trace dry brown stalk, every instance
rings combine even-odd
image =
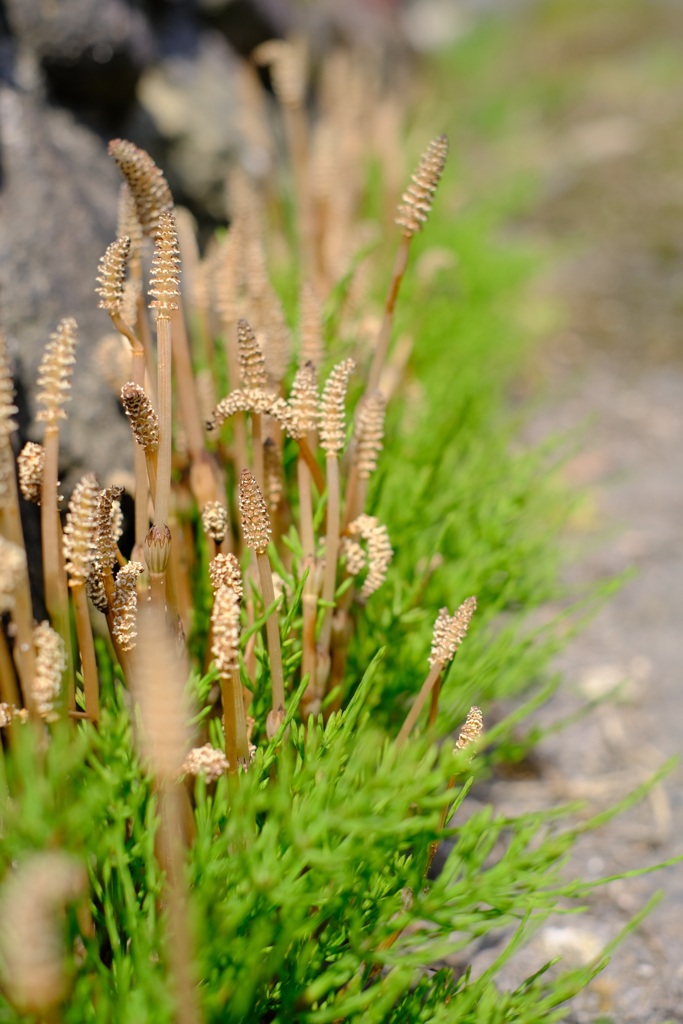
[[[16,597],[27,569],[27,562],[25,550],[0,535],[0,616],[16,609]],[[4,631],[0,628],[0,637],[2,661],[0,665],[0,695],[4,704],[16,706],[20,704],[13,665],[10,656]]]
[[[282,107],[290,159],[295,183],[297,222],[301,262],[306,276],[310,276],[314,269],[314,235],[311,199],[308,184],[308,128],[304,104],[306,91],[307,61],[306,45],[302,38],[287,40],[270,40],[260,45],[254,52],[253,57],[258,63],[269,67],[276,96]]]
[[[77,324],[75,320],[68,318],[61,321],[46,347],[39,369],[37,401],[41,407],[37,413],[37,420],[45,424],[44,440],[45,460],[41,496],[41,525],[44,585],[46,606],[54,625],[64,642],[67,655],[66,673],[70,695],[73,691],[73,662],[71,657],[67,581],[64,563],[58,505],[59,423],[67,417],[63,406],[70,400],[71,377],[75,358]]]
[[[239,507],[245,544],[255,552],[256,556],[264,608],[274,605],[275,599],[270,561],[267,554],[267,548],[271,537],[272,529],[266,504],[255,477],[250,471],[245,469],[240,475],[239,488]],[[269,740],[273,737],[284,719],[285,711],[284,677],[283,672],[279,629],[277,615],[273,611],[266,620],[266,630],[270,663],[272,694],[272,707],[267,719],[266,728]]]
[[[467,632],[477,606],[476,597],[470,597],[463,602],[452,617],[446,608],[441,609],[434,626],[432,645],[429,659],[430,671],[410,710],[396,739],[397,747],[403,746],[416,722],[420,713],[433,688],[438,682],[445,667],[454,657]]]
[[[402,236],[396,256],[386,300],[384,313],[366,387],[366,395],[378,389],[384,364],[388,353],[396,303],[408,260],[410,245],[413,236],[421,230],[428,217],[434,194],[444,168],[448,150],[448,140],[443,134],[432,141],[422,157],[398,208],[395,221],[402,229]]]
[[[309,686],[302,700],[302,712],[304,719],[318,708],[318,693],[316,681],[316,636],[317,598],[315,578],[316,562],[315,539],[311,482],[311,471],[299,445],[299,454],[297,462],[297,475],[299,491],[299,529],[302,548],[302,571],[307,573],[302,599],[303,612],[302,661],[302,674],[309,678]],[[316,368],[312,360],[307,360],[296,373],[290,395],[291,424],[289,433],[300,441],[315,438],[318,412],[318,384]]]
[[[25,550],[15,473],[11,434],[16,428],[14,417],[17,411],[14,401],[14,391],[4,334],[0,330],[0,528],[5,537],[18,548]],[[35,653],[33,645],[33,614],[27,565],[25,566],[15,588],[11,617],[15,635],[13,652],[25,706],[34,713],[31,697],[31,685],[35,672]]]
[[[161,609],[149,605],[140,609],[138,619],[139,638],[134,661],[134,693],[140,707],[142,730],[140,741],[158,788],[161,824],[158,835],[158,854],[161,866],[165,870],[169,915],[168,953],[177,1003],[177,1019],[186,1024],[199,1024],[200,1020],[193,966],[196,961],[190,918],[187,909],[188,894],[184,874],[184,858],[183,825],[186,795],[177,780],[190,749],[189,711],[185,699],[187,668],[168,629]]]
[[[237,325],[238,348],[242,386],[245,392],[268,393],[268,382],[264,355],[251,327],[245,319],[240,318]],[[260,489],[264,491],[263,442],[262,414],[252,409],[251,417],[252,429],[252,448],[253,470]]]
[[[383,447],[384,421],[386,401],[381,392],[377,390],[362,398],[357,409],[352,449],[352,459],[347,482],[343,529],[364,512],[367,495],[367,487],[371,474],[375,471],[379,454]]]
[[[98,671],[86,592],[86,582],[92,572],[97,555],[97,516],[100,494],[95,474],[88,474],[81,479],[74,489],[70,502],[64,530],[64,554],[74,608],[76,630],[81,659],[87,717],[95,722],[99,721],[100,713]]]
[[[230,387],[234,389],[238,387],[240,380],[239,355],[237,341],[237,322],[241,315],[241,307],[239,297],[242,286],[243,265],[242,260],[247,230],[245,213],[234,212],[232,224],[221,249],[216,281],[217,309],[222,322],[224,347],[226,354]],[[234,452],[235,467],[238,474],[249,465],[245,417],[243,413],[237,413],[233,424]]]
[[[319,370],[324,358],[323,319],[321,304],[316,289],[310,281],[304,280],[301,287],[300,300],[300,331],[299,362],[300,368],[311,362],[317,371]]]
[[[339,454],[346,440],[345,402],[349,378],[355,367],[353,360],[347,359],[333,368],[326,382],[320,402],[319,423],[320,445],[326,453],[327,487],[327,527],[325,545],[325,567],[321,598],[325,604],[320,632],[317,645],[317,685],[323,692],[329,678],[330,658],[329,651],[340,539],[341,502],[339,470]]]
[[[157,381],[159,428],[158,473],[154,523],[158,528],[168,523],[170,502],[172,425],[171,388],[171,356],[172,344],[171,313],[178,309],[179,289],[179,254],[176,231],[172,213],[166,212],[159,217],[159,226],[155,247],[149,293],[151,297],[150,306],[157,311],[156,327],[157,331]]]
[[[219,674],[223,707],[225,738],[225,752],[231,773],[236,773],[240,764],[247,765],[249,761],[249,748],[246,718],[239,669],[240,601],[242,585],[240,577],[237,589],[224,582],[216,589],[211,619],[212,633],[211,648]],[[228,575],[235,575],[235,564],[232,563]]]

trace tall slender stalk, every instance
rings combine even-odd
[[[275,599],[270,562],[267,553],[267,548],[271,537],[272,529],[266,504],[254,475],[248,470],[243,470],[239,482],[239,506],[245,544],[255,552],[263,600],[265,608],[273,606]],[[284,719],[285,707],[284,679],[278,621],[275,613],[271,613],[266,621],[266,631],[270,664],[272,696],[272,706],[266,724],[267,736],[272,739]]]
[[[58,504],[59,422],[66,417],[63,405],[69,400],[77,327],[74,319],[63,319],[47,345],[40,367],[38,383],[41,390],[36,398],[42,407],[37,414],[37,419],[45,423],[44,447],[45,457],[41,496],[41,526],[43,561],[43,573],[46,605],[55,628],[63,640],[67,654],[66,679],[69,693],[73,693],[74,682],[69,617],[67,580],[64,562]]]
[[[430,670],[398,734],[396,741],[397,748],[404,744],[416,723],[420,713],[432,691],[440,679],[444,669],[454,657],[466,635],[473,615],[477,606],[476,597],[470,597],[463,602],[452,617],[446,608],[441,609],[435,623],[430,656]]]
[[[340,538],[341,500],[338,456],[346,441],[345,401],[349,378],[355,366],[353,360],[348,359],[334,367],[325,385],[321,399],[319,416],[320,444],[326,454],[327,504],[327,526],[325,544],[325,566],[322,588],[323,616],[317,643],[317,674],[316,685],[324,690],[328,681],[330,668],[330,644]]]
[[[396,223],[402,230],[402,235],[396,255],[386,299],[383,316],[375,350],[366,385],[366,394],[370,394],[378,388],[388,353],[396,303],[408,261],[411,241],[415,234],[420,231],[428,218],[435,192],[443,171],[448,151],[448,141],[444,134],[432,141],[420,160],[416,170],[397,210]]]

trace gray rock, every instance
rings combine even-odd
[[[0,149],[2,189],[0,193],[0,317],[7,335],[11,354],[18,360],[21,387],[25,388],[30,419],[34,416],[37,369],[48,337],[62,317],[73,316],[79,324],[79,351],[62,439],[63,493],[68,493],[76,479],[86,470],[94,470],[102,480],[131,461],[129,428],[117,407],[117,400],[104,382],[95,351],[100,337],[110,329],[107,315],[98,308],[94,289],[98,260],[115,234],[118,174],[99,140],[66,114],[9,87],[0,87]],[[41,439],[41,431],[29,427],[30,436]]]

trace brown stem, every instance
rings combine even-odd
[[[176,386],[181,419],[185,430],[191,466],[190,471],[190,487],[200,509],[208,502],[221,499],[217,471],[205,448],[205,434],[194,382],[194,377],[186,326],[181,302],[179,308],[172,313],[173,333],[173,358],[176,374]]]
[[[270,664],[272,695],[272,706],[267,725],[268,739],[272,738],[284,717],[285,707],[284,681],[278,619],[276,612],[272,612],[266,621],[266,631]],[[275,599],[270,562],[267,553],[257,551],[256,555],[264,606],[268,608],[274,603]]]
[[[183,809],[182,796],[177,784],[164,780],[159,788],[161,821],[158,836],[160,861],[166,873],[166,886],[168,897],[169,923],[169,939],[167,947],[177,1004],[176,1020],[181,1024],[201,1024],[193,966],[195,962],[190,920],[187,907],[187,888],[184,877]]]
[[[15,593],[14,607],[11,612],[12,623],[15,631],[13,654],[22,693],[24,705],[33,717],[36,713],[32,696],[32,686],[35,675],[35,651],[33,641],[33,615],[28,570],[26,565],[21,574]],[[6,482],[8,492],[5,506],[0,512],[0,526],[4,535],[17,546],[25,549],[16,482],[14,473],[10,473]]]
[[[318,690],[316,676],[316,628],[317,606],[315,571],[315,542],[311,488],[311,478],[308,466],[300,454],[297,464],[299,499],[300,534],[302,546],[302,568],[308,571],[302,595],[303,617],[302,656],[302,674],[308,677],[309,683],[302,699],[302,713],[305,719],[311,713],[317,713],[317,704],[321,695]]]
[[[67,658],[67,666],[64,677],[70,702],[73,698],[74,688],[73,662],[69,616],[67,577],[64,561],[60,519],[57,504],[58,484],[59,430],[55,424],[50,423],[46,426],[44,439],[45,463],[41,493],[41,529],[45,602],[53,627],[59,634],[64,642]]]
[[[149,526],[149,499],[151,476],[148,477],[147,460],[147,452],[134,441],[135,507],[135,544],[141,549]],[[145,378],[145,349],[134,334],[135,342],[132,342],[132,378],[133,382],[144,388]],[[112,318],[116,326],[116,318]]]
[[[387,357],[390,341],[395,307],[404,273],[407,266],[411,240],[411,236],[402,235],[398,250],[396,255],[378,339],[366,386],[365,394],[368,395],[378,388],[382,371]]]
[[[171,356],[172,342],[171,321],[166,315],[158,315],[157,320],[157,371],[159,434],[157,482],[154,515],[154,525],[161,529],[168,523],[170,503],[172,444]]]
[[[225,751],[231,773],[236,773],[240,763],[248,764],[249,758],[246,717],[239,670],[235,668],[228,674],[221,678],[221,691],[223,706],[226,744]]]
[[[439,680],[444,666],[437,662],[431,669],[420,690],[399,732],[396,741],[396,747],[399,748],[404,744],[415,724],[423,707],[433,688]]]
[[[329,677],[330,657],[329,651],[332,622],[333,605],[336,586],[337,565],[340,537],[340,493],[339,464],[336,454],[328,454],[326,458],[327,480],[327,528],[325,546],[325,569],[322,588],[321,599],[326,605],[317,645],[318,669],[318,684],[325,688]]]
[[[21,706],[16,682],[14,667],[10,654],[4,629],[0,628],[0,698],[8,705],[17,709]],[[10,741],[14,740],[14,726],[10,720],[7,728]],[[3,745],[0,741],[0,753]]]
[[[314,267],[315,248],[313,212],[311,192],[307,182],[308,174],[308,133],[305,112],[302,107],[284,107],[284,120],[296,192],[297,224],[301,262],[304,277],[312,279]]]
[[[306,438],[298,438],[297,442],[299,450],[299,454],[303,457],[310,471],[314,483],[319,494],[325,493],[325,477],[315,457],[308,441]]]
[[[429,712],[428,727],[430,728],[434,726],[436,722],[438,714],[438,707],[442,681],[440,677],[435,684],[431,694],[430,713]]]
[[[86,714],[93,722],[98,723],[100,716],[99,688],[98,671],[86,592],[85,585],[81,583],[72,583],[71,590],[74,606],[76,631],[80,653],[84,687]]]
[[[252,413],[251,417],[252,427],[252,443],[254,476],[262,493],[266,491],[264,476],[263,427],[263,416],[259,413]]]

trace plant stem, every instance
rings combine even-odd
[[[411,240],[411,236],[402,235],[395,259],[381,326],[364,394],[368,395],[378,388],[382,372],[388,352],[394,316],[394,311],[404,273],[407,266]]]
[[[33,640],[33,613],[27,565],[22,572],[14,596],[14,607],[11,612],[12,622],[16,631],[13,654],[21,689],[24,705],[32,716],[36,713],[32,695],[32,685],[35,674],[35,650]],[[5,506],[0,512],[0,526],[4,535],[15,544],[25,550],[24,538],[20,514],[16,481],[14,473],[9,473],[6,483],[8,492]]]
[[[268,726],[269,740],[274,735],[284,715],[285,707],[284,680],[278,620],[277,614],[273,611],[266,621],[266,630],[270,663],[272,694],[272,708]],[[264,605],[267,609],[275,600],[270,561],[266,552],[256,552],[256,556]],[[274,722],[278,723],[273,729]]]
[[[157,318],[157,372],[159,436],[156,495],[154,513],[154,525],[160,528],[167,525],[169,517],[171,481],[172,437],[171,355],[172,343],[171,320],[166,316],[160,314]]]
[[[420,690],[400,730],[396,739],[396,747],[399,748],[404,744],[416,722],[423,707],[433,688],[439,680],[444,667],[438,661],[431,669]]]
[[[297,441],[299,452],[305,461],[310,471],[314,483],[319,494],[323,494],[325,490],[325,478],[315,457],[307,438],[298,438]]]
[[[89,719],[96,723],[99,722],[100,712],[98,671],[86,592],[85,585],[81,583],[74,583],[71,587],[74,608],[76,629],[81,659],[84,686],[86,714]]]
[[[200,1017],[195,980],[193,975],[194,952],[190,932],[190,920],[187,910],[187,889],[184,877],[183,809],[181,802],[181,793],[176,783],[163,780],[159,787],[161,821],[158,836],[160,861],[166,873],[166,886],[168,895],[169,927],[168,955],[176,994],[177,1008],[176,1019],[179,1024],[200,1024]]]
[[[318,670],[318,684],[325,688],[329,678],[330,656],[329,652],[337,570],[337,562],[340,538],[340,493],[339,464],[336,454],[328,454],[326,458],[327,482],[327,528],[325,546],[325,569],[322,588],[321,599],[325,604],[322,623],[317,646]]]
[[[225,677],[221,677],[221,693],[223,706],[226,744],[225,749],[226,756],[229,762],[229,770],[232,774],[237,773],[240,762],[248,765],[249,751],[247,733],[246,717],[239,670],[235,668]]]
[[[297,473],[299,489],[299,503],[300,535],[303,555],[302,566],[308,573],[304,586],[302,597],[303,617],[302,652],[302,674],[308,677],[308,686],[302,698],[302,711],[304,718],[317,710],[314,706],[320,697],[316,677],[316,628],[317,606],[315,571],[315,542],[311,487],[311,475],[307,465],[300,453],[297,463]]]
[[[64,679],[71,704],[75,690],[69,616],[67,577],[64,561],[60,519],[57,505],[58,485],[59,427],[53,423],[47,423],[44,437],[45,463],[41,495],[41,529],[44,585],[46,606],[54,628],[61,636],[65,646],[67,663]]]

